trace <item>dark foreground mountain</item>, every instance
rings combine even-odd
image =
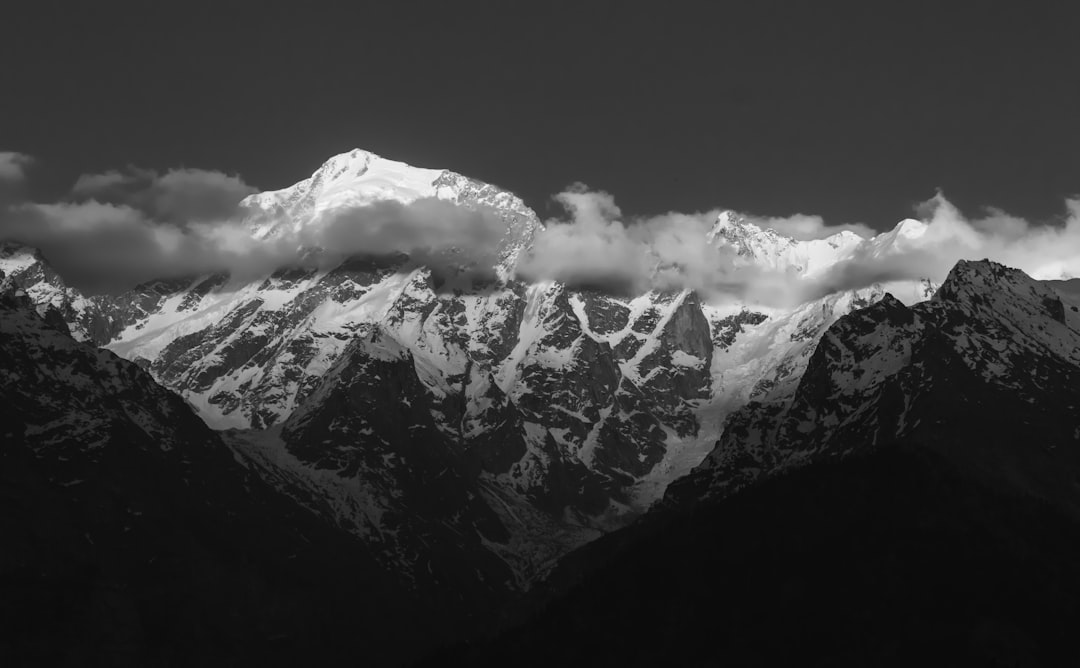
[[[426,645],[450,641],[475,624],[455,592],[445,592],[456,607],[450,616],[435,593],[423,601],[393,574],[384,571],[362,541],[323,522],[274,491],[238,462],[228,447],[174,394],[160,387],[139,366],[71,339],[61,323],[47,324],[23,297],[0,295],[0,650],[0,664],[7,666],[72,665],[144,666],[173,665],[314,665],[328,661],[374,665],[406,659]]]
[[[729,665],[873,666],[954,665],[1040,666],[1075,665],[1080,656],[1074,637],[1080,616],[1080,526],[1043,501],[1003,493],[977,481],[928,449],[891,447],[870,456],[813,465],[687,515],[654,521],[605,537],[564,560],[564,570],[589,573],[580,584],[529,623],[488,645],[465,648],[431,662],[477,665]]]

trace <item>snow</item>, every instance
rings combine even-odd
[[[692,355],[681,350],[675,350],[672,355],[671,360],[676,366],[694,368],[698,368],[704,365],[705,360]]]
[[[284,189],[259,193],[244,199],[241,206],[253,211],[289,213],[285,218],[273,217],[269,222],[252,218],[256,234],[263,236],[273,235],[285,223],[295,231],[338,208],[367,205],[382,200],[392,200],[407,203],[423,197],[437,196],[433,183],[444,170],[419,168],[400,162],[386,159],[368,151],[354,149],[329,159],[307,179]]]

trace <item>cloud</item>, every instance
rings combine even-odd
[[[832,225],[828,225],[821,216],[813,215],[797,214],[787,217],[761,217],[750,214],[744,214],[745,219],[764,229],[772,229],[781,234],[797,240],[809,240],[822,239],[843,232],[850,232],[864,238],[872,237],[876,233],[869,226],[859,223]]]
[[[421,199],[408,204],[388,201],[340,210],[299,231],[288,227],[282,234],[259,237],[239,218],[209,222],[171,219],[177,209],[168,209],[170,219],[152,218],[147,211],[161,212],[162,208],[144,208],[93,200],[44,204],[25,203],[6,207],[0,212],[0,242],[14,242],[39,249],[50,264],[71,285],[91,293],[117,292],[151,280],[195,277],[206,274],[224,273],[251,279],[279,269],[327,267],[351,256],[382,257],[404,256],[431,268],[439,282],[457,276],[472,280],[493,278],[499,247],[506,225],[492,210],[470,210],[442,200]],[[94,183],[93,187],[110,187],[109,178]]]
[[[625,296],[640,294],[649,290],[694,289],[707,293],[739,291],[745,271],[734,266],[732,249],[709,243],[708,236],[719,211],[693,214],[672,213],[646,218],[624,219],[612,196],[604,192],[591,192],[578,184],[554,198],[568,211],[569,221],[550,220],[518,263],[515,276],[526,281],[559,281],[573,288],[594,289]]]
[[[928,279],[942,282],[957,261],[988,259],[1019,269],[1040,280],[1080,278],[1080,199],[1066,199],[1064,219],[1052,224],[1035,224],[995,208],[985,208],[983,217],[967,218],[940,192],[914,208],[925,228],[912,221],[903,222],[897,228],[861,245],[850,258],[834,267],[821,278],[808,297],[839,290],[865,287],[876,282]]]
[[[802,299],[805,293],[818,291],[818,286],[789,273],[758,266],[736,255],[736,250],[729,245],[710,241],[710,233],[716,223],[720,210],[689,214],[675,212],[644,218],[625,218],[610,193],[589,191],[579,183],[553,198],[566,209],[568,220],[550,220],[517,265],[516,276],[525,281],[559,281],[574,289],[593,289],[621,296],[633,296],[652,290],[695,290],[708,300],[721,301],[739,300],[776,306],[787,305]],[[804,237],[824,237],[855,226],[829,227],[817,216],[799,216],[776,220],[786,232],[794,231]]]
[[[331,266],[348,257],[388,258],[431,267],[437,283],[452,279],[493,279],[507,229],[505,221],[494,210],[468,208],[430,197],[406,203],[387,201],[335,210],[303,227],[282,226],[272,235],[255,235],[238,204],[253,189],[237,177],[210,170],[176,169],[163,172],[130,168],[82,176],[72,189],[73,200],[49,204],[0,202],[0,241],[35,246],[71,285],[91,292],[118,291],[151,280],[225,273],[252,279],[278,269]],[[593,289],[627,297],[651,290],[691,289],[712,301],[736,300],[779,306],[799,303],[837,291],[900,280],[942,280],[958,259],[993,259],[1045,279],[1080,277],[1080,199],[1067,200],[1064,219],[1052,225],[1038,225],[996,209],[986,209],[980,218],[966,218],[940,193],[917,207],[925,222],[906,221],[892,231],[868,238],[869,231],[860,225],[829,225],[817,215],[749,220],[801,239],[823,238],[844,230],[865,236],[844,258],[826,272],[808,278],[796,271],[770,270],[736,254],[736,247],[709,239],[720,211],[640,217],[625,216],[611,194],[576,185],[554,197],[567,211],[562,219],[549,220],[520,256],[513,275],[526,282],[558,281],[576,289]]]
[[[786,218],[751,218],[747,221],[799,239],[819,239],[847,230],[863,237],[848,254],[823,273],[806,276],[798,272],[770,270],[736,255],[730,246],[710,243],[707,236],[719,212],[692,214],[671,213],[660,216],[634,219],[624,217],[610,194],[575,187],[554,197],[567,210],[568,220],[550,220],[518,264],[516,275],[526,281],[555,280],[574,288],[591,288],[629,297],[649,290],[692,289],[712,300],[738,300],[774,306],[788,306],[813,300],[834,292],[899,281],[943,280],[958,260],[987,258],[1021,269],[1038,279],[1065,279],[1080,276],[1080,199],[1067,199],[1065,220],[1053,225],[1038,225],[991,207],[979,218],[966,218],[941,193],[916,207],[924,221],[905,220],[892,230],[875,236],[865,225],[828,225],[818,216],[797,215]]]
[[[500,246],[508,225],[495,211],[485,208],[469,209],[438,198],[422,198],[406,204],[390,200],[339,210],[299,232],[295,243],[300,247],[325,249],[338,256],[379,256],[406,255],[414,261],[427,266],[441,278],[464,274],[483,280],[494,279]]]
[[[554,197],[571,215],[571,221],[550,220],[534,240],[531,248],[518,262],[515,276],[530,282],[553,280],[578,288],[586,288],[621,294],[629,294],[644,291],[651,280],[651,265],[648,247],[640,229],[631,230],[617,219],[621,214],[611,195],[603,192],[586,192],[582,186],[577,186]]]
[[[236,214],[241,200],[257,191],[237,176],[218,171],[187,168],[171,169],[163,173],[136,167],[130,167],[122,171],[115,170],[80,176],[72,190],[72,195],[79,200],[91,199],[98,202],[128,206],[141,211],[154,220],[177,223],[204,222],[228,219]]]
[[[191,223],[183,226],[149,219],[145,213],[129,206],[90,201],[81,203],[23,204],[8,208],[0,218],[0,242],[13,242],[37,248],[54,269],[71,285],[91,293],[122,290],[149,280],[188,277],[221,272],[252,276],[298,260],[297,252],[278,240],[259,242],[238,223]]]

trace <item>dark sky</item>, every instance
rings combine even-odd
[[[832,223],[860,221],[888,227],[940,187],[964,210],[988,203],[1036,219],[1058,214],[1064,196],[1080,192],[1080,57],[1075,16],[1066,14],[1067,3],[772,2],[632,3],[429,3],[382,0],[335,5],[284,3],[286,10],[229,3],[31,4],[38,16],[10,16],[0,44],[0,149],[26,152],[40,158],[34,174],[39,199],[56,195],[80,173],[124,166],[214,168],[238,173],[260,189],[283,187],[305,177],[332,154],[357,146],[420,166],[445,167],[510,188],[544,214],[555,213],[548,197],[576,180],[612,192],[626,213],[699,210],[722,205],[765,215],[819,213]]]

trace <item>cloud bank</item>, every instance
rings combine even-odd
[[[116,292],[147,281],[223,273],[250,280],[279,269],[327,267],[352,256],[407,258],[430,267],[437,277],[493,278],[507,224],[494,211],[468,209],[433,197],[406,203],[386,201],[334,211],[304,227],[281,227],[273,234],[258,234],[245,221],[241,200],[255,190],[238,177],[211,170],[177,169],[162,172],[133,168],[79,177],[68,200],[56,203],[0,202],[0,241],[34,246],[71,285],[90,292]],[[1067,199],[1063,219],[1053,224],[1037,225],[995,209],[987,209],[980,218],[967,218],[940,193],[916,208],[923,222],[908,221],[875,237],[865,224],[829,225],[820,217],[800,214],[785,218],[747,217],[749,221],[800,240],[820,239],[847,230],[864,238],[839,262],[824,273],[807,278],[799,273],[765,269],[736,254],[736,248],[709,239],[720,210],[633,218],[624,215],[612,195],[577,185],[554,197],[567,210],[564,219],[548,220],[519,258],[513,276],[527,282],[558,281],[576,289],[593,289],[625,297],[653,290],[692,289],[708,300],[749,302],[777,306],[798,304],[833,292],[902,280],[943,280],[957,260],[988,258],[1019,268],[1040,279],[1066,279],[1080,276],[1080,199]],[[26,157],[5,157],[11,179],[23,180]]]
[[[692,214],[673,213],[642,219],[624,220],[610,193],[591,192],[580,184],[554,197],[568,211],[569,221],[549,220],[517,265],[516,276],[527,281],[558,281],[574,288],[593,289],[628,296],[654,289],[686,288],[707,291],[731,281],[735,270],[730,249],[708,243],[707,236],[719,212]]]
[[[1055,223],[1035,224],[995,208],[986,208],[982,217],[968,218],[940,192],[916,207],[926,227],[920,235],[907,239],[903,233],[903,225],[861,245],[851,257],[828,272],[807,295],[813,297],[839,290],[861,288],[874,283],[927,278],[934,281],[943,281],[957,261],[989,259],[1022,270],[1038,280],[1059,280],[1080,277],[1080,199],[1066,199],[1063,218]]]
[[[877,235],[865,224],[828,225],[820,216],[795,215],[787,218],[745,217],[747,221],[799,240],[822,239],[846,230],[863,238],[850,253],[822,274],[807,277],[795,272],[781,272],[755,266],[734,255],[732,248],[708,242],[708,234],[719,211],[691,214],[672,213],[648,218],[626,220],[609,193],[591,192],[579,185],[555,197],[568,211],[568,221],[550,221],[518,266],[517,276],[529,281],[555,280],[577,288],[591,288],[628,296],[649,290],[692,289],[713,300],[739,300],[779,307],[802,303],[842,290],[857,289],[896,281],[943,280],[957,261],[988,258],[1023,270],[1038,279],[1065,279],[1080,277],[1080,198],[1065,201],[1066,216],[1056,224],[1035,224],[990,207],[981,218],[967,218],[941,193],[915,207],[923,221],[907,220],[891,230]]]
[[[472,272],[476,278],[493,279],[500,244],[507,228],[506,223],[495,212],[487,209],[469,209],[437,198],[422,198],[406,204],[395,201],[379,201],[366,206],[345,208],[300,231],[295,241],[298,247],[325,249],[337,255],[361,255],[376,256],[405,255],[444,276]]]
[[[258,235],[245,223],[241,200],[255,190],[236,177],[208,170],[176,169],[162,173],[136,168],[79,177],[69,201],[47,204],[24,202],[0,204],[0,242],[11,242],[35,248],[70,285],[90,293],[118,292],[151,280],[185,278],[222,273],[249,280],[279,269],[326,267],[352,256],[406,256],[431,268],[438,281],[453,276],[487,280],[492,279],[505,224],[493,211],[467,209],[432,197],[408,203],[385,201],[339,210],[302,229],[285,228],[280,234]]]

